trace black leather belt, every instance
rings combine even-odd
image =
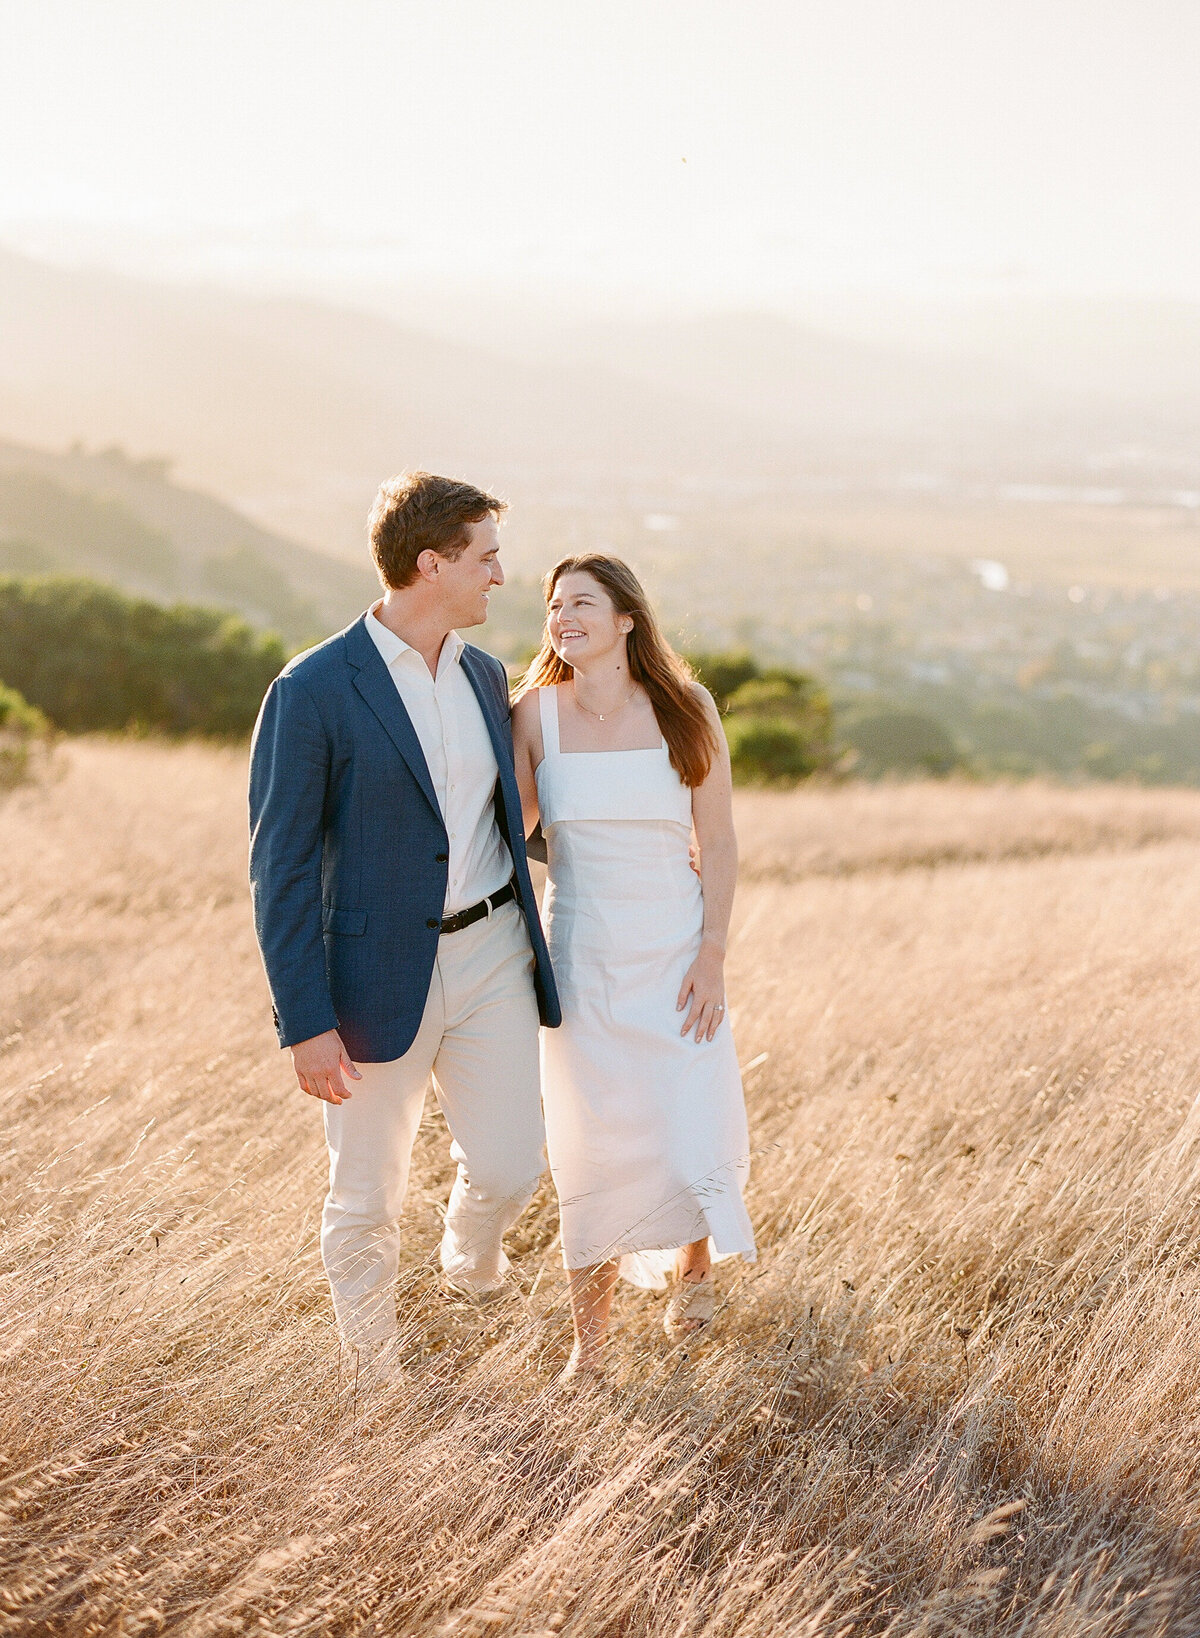
[[[516,895],[515,885],[511,881],[496,892],[475,905],[442,918],[439,928],[442,934],[457,932],[488,915],[490,911],[514,899]]]

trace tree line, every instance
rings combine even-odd
[[[249,733],[265,690],[288,658],[281,640],[222,610],[183,604],[167,607],[84,578],[12,578],[0,579],[0,680],[63,731],[153,731],[174,735],[197,734],[232,739]]]
[[[244,738],[253,726],[263,694],[288,657],[283,641],[222,610],[181,603],[168,607],[81,577],[0,578],[0,711],[1,728],[6,700],[11,751],[50,725],[65,732],[124,731]],[[834,765],[832,714],[827,696],[811,676],[779,667],[761,668],[748,653],[690,655],[696,674],[712,691],[725,720],[737,780],[791,783]]]

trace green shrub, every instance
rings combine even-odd
[[[279,638],[257,633],[241,619],[219,610],[183,605],[167,608],[85,579],[0,580],[0,673],[59,728],[70,731],[134,729],[231,737],[245,734],[252,727],[263,693],[286,659]]]
[[[709,653],[688,656],[699,680],[709,689],[724,717],[734,779],[739,783],[792,783],[833,765],[831,705],[823,688],[808,674],[781,667],[762,668],[746,650],[725,653]]]
[[[728,720],[725,724],[734,779],[738,783],[792,783],[808,777],[824,765],[823,748],[815,745],[811,737],[781,718],[749,716],[739,716]]]
[[[869,775],[921,772],[943,776],[962,764],[956,743],[941,723],[924,713],[910,710],[884,710],[867,714],[842,726],[843,737],[858,754],[857,770]]]
[[[761,675],[759,667],[748,651],[739,650],[730,652],[692,653],[687,658],[699,681],[709,690],[722,714],[727,708],[731,697],[742,685]]]
[[[29,776],[36,753],[48,751],[51,738],[50,725],[43,713],[28,703],[17,690],[0,683],[0,788],[11,788]]]

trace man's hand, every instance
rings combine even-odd
[[[350,1059],[336,1030],[331,1030],[293,1046],[290,1050],[300,1088],[309,1095],[339,1106],[352,1095],[345,1083],[344,1074],[361,1081],[361,1074]]]

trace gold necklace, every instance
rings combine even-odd
[[[579,698],[576,688],[572,679],[572,691],[576,704],[588,714],[603,722],[628,704],[637,692],[636,682],[626,697],[615,707],[604,713],[596,712],[585,706]]]

